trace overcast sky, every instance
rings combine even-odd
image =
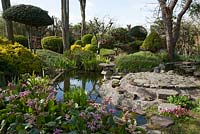
[[[149,21],[152,21],[153,11],[155,9],[157,2],[157,0],[87,0],[86,9],[86,21],[90,20],[95,17],[97,17],[102,18],[106,16],[107,17],[112,18],[117,26],[124,26],[124,28],[127,24],[131,24],[133,26],[138,25],[142,25],[146,27],[149,27]],[[61,0],[11,0],[11,5],[22,4],[29,4],[37,6],[49,12],[49,15],[54,16],[61,18],[61,11],[60,6]],[[70,0],[70,23],[75,24],[81,21],[80,8],[79,4],[79,0]],[[0,9],[2,12],[2,8],[0,5]]]

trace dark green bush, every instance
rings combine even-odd
[[[138,40],[142,40],[142,41],[146,38],[147,34],[147,30],[142,26],[136,26],[132,28],[131,28],[129,32],[129,35],[135,39]]]
[[[127,42],[131,41],[130,37],[129,37],[127,29],[120,27],[118,28],[112,29],[110,32],[111,36],[112,36],[115,43],[129,43]]]
[[[140,47],[143,43],[143,41],[137,40],[133,42],[129,42],[128,44],[130,47],[132,52],[136,52],[140,50]]]
[[[132,72],[149,71],[153,69],[153,67],[154,67],[158,65],[162,62],[162,59],[161,59],[155,54],[148,51],[142,51],[132,54],[124,56],[121,56],[116,59],[116,68],[120,69],[119,70],[119,71],[126,72]]]
[[[143,50],[151,51],[152,52],[156,52],[162,48],[163,46],[163,42],[159,35],[157,34],[159,33],[153,32],[149,34],[149,35],[144,41],[141,47]]]
[[[41,72],[42,67],[42,63],[40,59],[26,48],[23,46],[17,43],[13,44],[15,45],[9,44],[3,44],[5,45],[0,44],[0,70],[4,72],[6,76],[10,77],[21,74],[26,73],[32,73],[33,71],[36,72]]]
[[[109,34],[104,34],[102,40],[101,41],[100,48],[105,48],[110,49],[114,48],[114,41],[112,37],[113,36],[107,35]],[[97,46],[98,44],[98,43],[95,36],[94,35],[91,41],[91,44]],[[99,35],[97,35],[97,38],[100,39]]]
[[[26,36],[22,35],[15,35],[14,37],[14,41],[17,42],[22,45],[28,48],[28,38]]]
[[[83,44],[84,43],[80,40],[76,40],[74,43],[74,45],[78,45],[82,46]]]
[[[91,34],[88,34],[84,35],[81,39],[81,40],[83,44],[82,46],[85,46],[87,44],[91,44],[91,39],[92,41],[93,35]]]
[[[62,38],[61,37],[53,36],[47,36],[49,37],[44,37],[41,41],[41,42],[43,49],[47,49],[55,52],[62,53],[63,51],[63,47]]]

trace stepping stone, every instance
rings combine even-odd
[[[111,79],[116,79],[121,80],[122,76],[112,76]]]
[[[167,97],[175,95],[175,96],[179,94],[177,91],[168,89],[161,89],[157,90],[156,94],[157,92],[157,99],[160,99],[167,100]]]
[[[155,115],[151,117],[150,120],[150,125],[162,128],[170,127],[169,126],[174,124],[174,122],[171,118],[167,117],[159,116],[160,115]]]
[[[173,110],[177,108],[178,106],[174,104],[168,103],[161,103],[158,107],[158,111],[161,112],[161,110],[166,110],[170,109]]]

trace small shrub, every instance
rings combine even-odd
[[[159,57],[164,61],[162,62],[168,62],[169,61],[169,57],[167,51],[161,50],[163,51],[158,52],[157,55]]]
[[[129,42],[128,44],[131,49],[131,52],[138,52],[140,49],[140,47],[143,43],[143,41],[142,41],[137,40],[133,42]]]
[[[25,73],[32,73],[33,71],[37,72],[41,72],[42,67],[42,63],[40,59],[26,48],[23,46],[17,43],[13,44],[0,45],[0,70],[4,71],[8,77],[10,76],[17,75]]]
[[[162,40],[158,34],[159,33],[154,32],[150,33],[150,34],[144,41],[141,47],[143,50],[151,51],[152,52],[156,52],[162,48],[163,47],[163,43]]]
[[[81,40],[83,44],[84,47],[86,44],[91,44],[91,39],[92,41],[93,35],[91,34],[88,34],[84,35],[81,39]]]
[[[55,52],[62,53],[63,51],[63,47],[62,38],[61,37],[53,36],[47,36],[49,37],[44,37],[41,41],[41,42],[43,49],[47,49]]]
[[[169,103],[174,103],[172,104],[180,105],[180,106],[188,109],[192,109],[194,106],[193,102],[190,100],[189,100],[187,96],[169,96],[167,99]]]
[[[28,48],[28,38],[26,36],[20,35],[15,35],[14,37],[14,41],[17,42],[22,45]]]
[[[78,45],[82,46],[83,44],[81,40],[76,40],[74,44],[74,45]]]
[[[97,48],[95,45],[90,44],[86,44],[84,48],[82,49],[88,51],[96,52]]]
[[[121,56],[116,59],[116,68],[120,69],[119,70],[119,71],[126,72],[135,72],[144,71],[148,71],[152,70],[154,66],[160,65],[158,64],[162,62],[162,61],[159,57],[152,53],[147,51],[143,51],[139,52],[132,54],[124,56]]]
[[[70,50],[73,51],[78,50],[76,49],[81,49],[81,46],[79,45],[74,45],[76,44],[72,45],[71,44]]]

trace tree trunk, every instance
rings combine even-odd
[[[69,39],[69,0],[61,0],[61,5],[62,21],[62,31],[63,47],[63,51],[68,50],[69,50],[69,44],[70,46]]]
[[[5,25],[6,23],[5,27],[6,25],[5,29],[6,27],[6,35],[9,40],[12,41],[13,45],[14,43],[14,39],[13,30],[13,26],[12,21],[8,20],[5,20]],[[4,11],[10,7],[11,6],[10,1],[11,0],[1,0],[2,4],[3,11]]]
[[[86,32],[86,28],[85,15],[86,1],[87,0],[79,0],[80,4],[81,14],[82,19],[81,28],[81,38]]]
[[[158,0],[159,4],[161,8],[162,16],[165,27],[166,40],[167,48],[168,53],[170,60],[174,60],[173,59],[175,55],[175,47],[179,37],[181,22],[183,16],[190,6],[192,2],[192,0],[187,0],[185,4],[182,8],[180,12],[178,13],[176,22],[174,24],[173,21],[173,15],[174,9],[178,2],[178,0],[170,0],[169,2],[165,0]]]

